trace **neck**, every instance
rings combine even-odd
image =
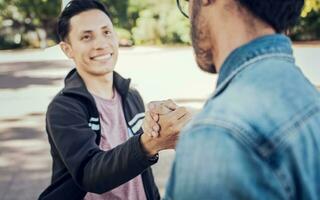
[[[114,97],[113,86],[113,72],[102,76],[92,75],[87,73],[83,73],[79,72],[80,75],[84,81],[87,88],[90,93],[96,96],[98,96],[105,99],[111,99]]]
[[[231,53],[233,51],[239,47],[246,44],[255,39],[262,36],[267,35],[273,34],[275,33],[274,29],[259,20],[245,19],[238,14],[230,13],[229,12],[230,16],[225,17],[223,21],[220,17],[214,17],[211,19],[219,19],[217,20],[213,20],[209,26],[213,28],[210,30],[211,38],[212,52],[214,56],[213,61],[218,72],[222,66],[224,62]],[[225,12],[222,16],[225,16]],[[220,13],[216,13],[217,15]]]

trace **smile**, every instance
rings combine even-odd
[[[93,57],[91,57],[92,60],[99,61],[105,61],[109,60],[112,56],[114,54],[110,53],[109,54],[101,55]]]

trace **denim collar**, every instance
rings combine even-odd
[[[257,38],[250,42],[234,50],[227,58],[223,64],[220,70],[218,79],[217,86],[214,96],[217,96],[228,84],[237,74],[245,68],[257,58],[261,58],[265,56],[280,55],[286,57],[294,62],[292,54],[293,54],[291,44],[292,46],[290,39],[284,35],[280,34],[275,34],[271,35],[264,36]]]

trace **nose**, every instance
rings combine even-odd
[[[109,42],[107,38],[104,36],[101,35],[97,36],[95,41],[94,46],[96,50],[102,50],[109,47]]]

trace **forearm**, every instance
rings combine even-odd
[[[90,192],[103,193],[111,190],[130,180],[143,172],[148,167],[155,163],[149,160],[142,148],[140,144],[140,136],[133,136],[126,142],[108,151],[98,153],[94,156],[92,158],[84,168],[83,184],[86,190]]]

